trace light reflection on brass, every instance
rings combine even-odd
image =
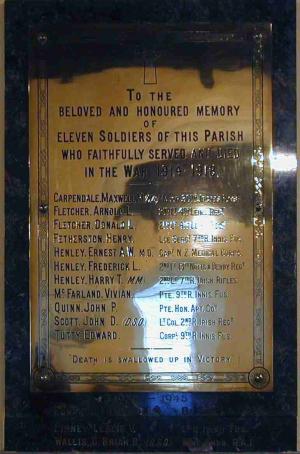
[[[242,34],[240,55],[232,55],[226,51],[226,42],[237,39],[234,34],[205,35],[209,42],[218,44],[218,51],[211,47],[209,81],[205,77],[205,66],[198,68],[196,64],[178,68],[163,64],[158,53],[154,64],[141,62],[120,67],[116,62],[104,68],[61,79],[59,74],[48,75],[47,58],[40,57],[34,62],[36,69],[30,83],[31,263],[31,325],[33,390],[76,391],[156,391],[172,390],[203,391],[271,391],[273,386],[272,367],[272,198],[269,157],[271,146],[271,87],[267,46],[269,33],[266,27],[258,33],[253,29],[251,37]],[[199,54],[206,41],[199,39]],[[47,36],[47,46],[51,44],[51,37]]]

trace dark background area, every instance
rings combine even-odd
[[[129,23],[152,22],[159,23],[206,22],[241,25],[246,23],[269,22],[273,23],[273,146],[284,153],[295,153],[296,134],[295,129],[295,1],[287,0],[219,0],[202,1],[198,0],[165,0],[147,1],[127,0],[33,1],[12,0],[6,2],[6,449],[13,451],[61,451],[65,450],[134,451],[279,451],[296,450],[296,283],[295,276],[296,226],[296,190],[295,173],[278,172],[274,178],[274,333],[275,388],[273,393],[166,393],[64,394],[30,394],[29,332],[28,179],[28,39],[31,28],[41,30],[52,25],[67,28],[77,24],[106,23]]]

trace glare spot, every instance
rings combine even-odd
[[[287,172],[296,171],[297,167],[297,158],[295,154],[291,153],[284,153],[280,151],[272,151],[270,155],[270,161],[271,169],[275,171],[282,172]]]

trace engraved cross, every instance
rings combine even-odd
[[[147,62],[145,59],[144,66],[144,83],[145,85],[152,84],[157,84],[157,73],[156,66],[154,62],[149,60]]]

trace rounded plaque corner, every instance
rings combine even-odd
[[[38,368],[33,371],[33,383],[36,388],[42,391],[45,391],[50,390],[54,387],[55,381],[55,374],[53,370],[49,367],[43,366],[39,368]]]
[[[266,387],[269,384],[270,380],[270,375],[267,369],[266,369],[262,367],[257,367],[252,369],[249,373],[249,377],[248,379],[251,386],[257,389],[262,389]]]

